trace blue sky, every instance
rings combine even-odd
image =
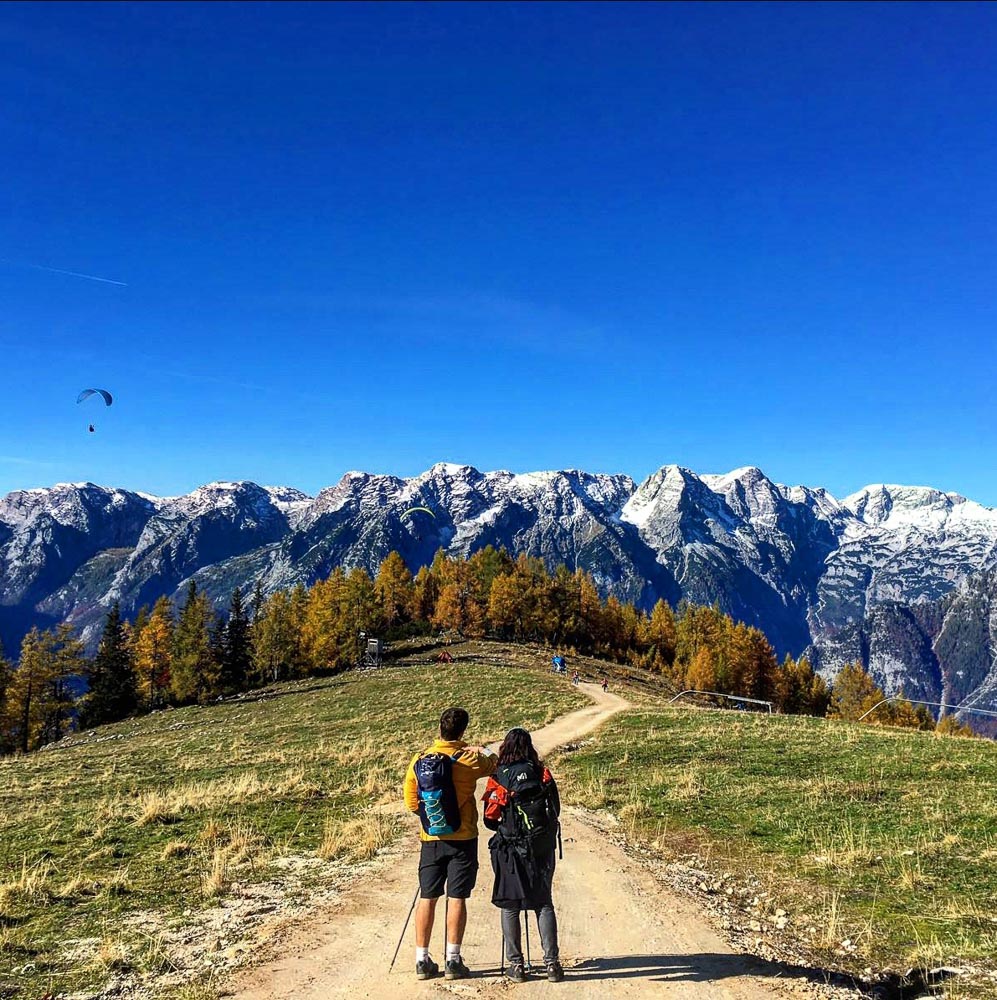
[[[927,483],[997,505],[993,381],[997,311],[997,7],[983,5],[515,4],[123,4],[4,4],[0,10],[0,342],[6,378],[0,436],[0,491],[79,479],[173,494],[214,479],[249,479],[316,490],[353,468],[413,475],[439,460],[518,470],[574,467],[642,476],[670,461],[711,473],[753,463],[780,481],[825,485],[840,496],[872,481]],[[77,391],[93,384],[116,392],[111,411],[75,406]],[[39,269],[39,265],[125,282],[115,285]]]

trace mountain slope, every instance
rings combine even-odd
[[[919,634],[907,619],[997,562],[997,512],[959,496],[924,487],[874,485],[840,501],[822,488],[778,485],[752,466],[723,475],[704,475],[667,465],[638,485],[624,475],[595,475],[575,470],[518,474],[441,463],[413,478],[352,472],[313,498],[289,488],[269,488],[250,483],[212,483],[181,497],[160,498],[83,483],[13,493],[0,500],[0,637],[11,650],[29,626],[69,618],[92,645],[102,617],[116,599],[128,615],[165,593],[178,596],[192,577],[223,607],[236,585],[251,589],[258,580],[267,592],[324,577],[336,566],[361,566],[373,573],[389,551],[398,550],[413,570],[429,562],[438,548],[463,556],[489,544],[590,571],[603,591],[648,607],[659,598],[719,604],[723,610],[764,630],[780,652],[798,653],[811,645],[823,664],[837,663],[846,648],[874,658],[889,684],[908,676],[907,691],[941,692],[943,667],[924,651],[937,637]],[[990,674],[980,665],[949,686],[964,697]],[[871,613],[874,638],[860,636]],[[426,507],[434,513],[403,514],[412,507]]]

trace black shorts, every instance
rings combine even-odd
[[[450,841],[441,840],[422,842],[419,869],[420,896],[426,899],[435,899],[443,895],[445,884],[447,897],[465,899],[470,896],[475,886],[478,867],[478,839]]]

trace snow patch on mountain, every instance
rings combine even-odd
[[[234,587],[275,589],[311,582],[338,567],[363,566],[373,573],[389,551],[398,550],[413,571],[430,562],[438,548],[464,555],[489,545],[590,571],[604,592],[648,606],[660,598],[715,603],[734,616],[762,628],[780,651],[795,652],[866,622],[870,613],[892,602],[915,607],[938,600],[997,562],[997,512],[951,492],[875,483],[840,501],[823,488],[778,484],[753,465],[706,476],[676,465],[665,465],[638,485],[626,475],[591,474],[583,471],[485,472],[457,463],[439,463],[411,478],[352,471],[313,497],[292,488],[226,481],[210,483],[179,497],[159,497],[84,483],[18,491],[0,499],[0,628],[8,646],[30,625],[67,617],[93,631],[114,599],[130,614],[162,594],[178,594],[193,577],[224,607]],[[881,619],[871,630],[885,637],[874,661],[886,684],[900,683],[904,664],[931,660],[912,640],[897,653],[895,635],[911,633],[905,619]],[[928,666],[920,667],[925,691],[941,684]],[[401,516],[411,507],[426,507],[433,513]]]

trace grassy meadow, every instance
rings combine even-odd
[[[565,682],[541,671],[494,667],[464,652],[454,666],[423,666],[292,682],[224,704],[167,711],[72,737],[67,743],[27,757],[0,759],[0,998],[92,994],[116,979],[155,984],[152,995],[197,996],[197,987],[182,987],[192,965],[210,966],[213,958],[198,952],[200,931],[227,918],[219,903],[257,915],[293,899],[303,900],[327,879],[343,878],[350,865],[367,860],[398,833],[398,812],[377,807],[399,801],[403,771],[412,753],[433,738],[440,710],[452,704],[463,704],[471,713],[470,741],[496,739],[513,722],[535,727],[588,701]],[[221,929],[208,947],[221,950],[235,942]]]
[[[997,743],[799,717],[652,707],[644,706],[613,719],[578,750],[563,755],[556,766],[567,781],[565,796],[589,807],[614,812],[628,838],[669,860],[682,859],[713,874],[704,884],[708,891],[725,893],[749,876],[758,878],[768,893],[745,908],[755,930],[785,930],[802,948],[795,953],[823,965],[860,973],[868,966],[901,970],[917,965],[968,964],[983,970],[980,992],[965,984],[963,996],[994,996],[995,983],[984,974],[997,966]]]

